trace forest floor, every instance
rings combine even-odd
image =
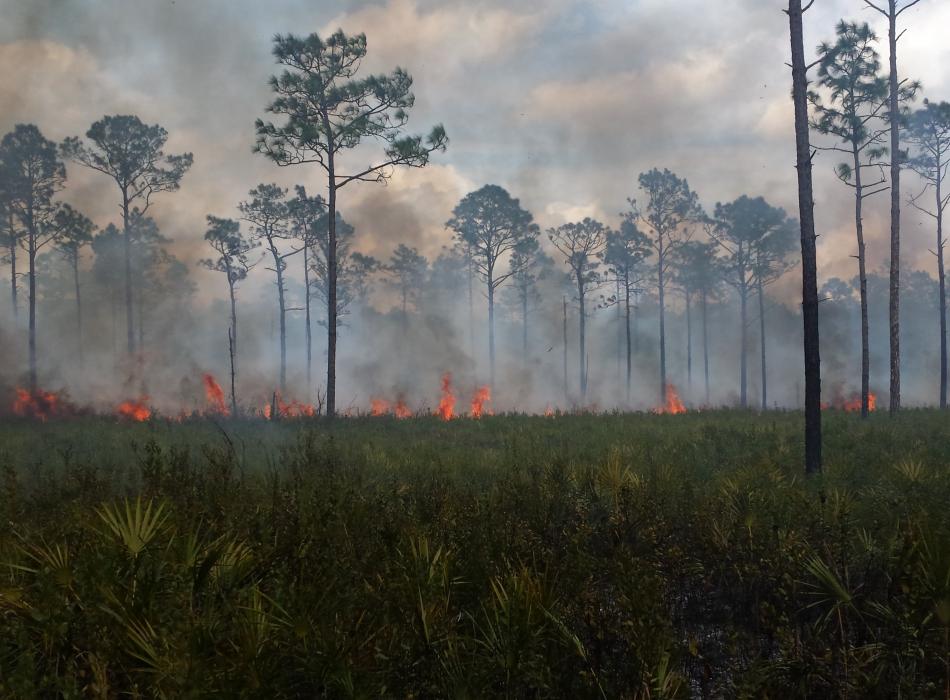
[[[806,480],[802,466],[802,418],[798,413],[717,411],[670,415],[487,416],[479,420],[360,418],[335,420],[154,420],[137,423],[88,416],[56,421],[0,420],[0,696],[445,697],[944,697],[950,677],[950,417],[920,409],[897,416],[825,413],[825,474]]]

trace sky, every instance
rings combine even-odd
[[[399,65],[413,76],[416,101],[407,130],[423,134],[440,121],[449,133],[450,147],[423,170],[399,171],[386,186],[360,183],[344,191],[338,206],[358,230],[357,249],[384,260],[400,242],[415,246],[432,259],[451,238],[443,225],[461,196],[487,183],[500,184],[521,200],[544,228],[591,215],[614,227],[636,191],[637,174],[654,167],[668,168],[687,178],[707,209],[743,194],[758,195],[797,214],[787,21],[780,0],[552,0],[532,3],[495,0],[274,0],[267,2],[240,0],[0,0],[0,130],[34,121],[51,140],[81,134],[103,114],[131,113],[169,130],[168,152],[193,151],[195,163],[177,193],[162,195],[151,211],[180,257],[191,261],[207,255],[202,238],[207,214],[238,217],[236,205],[259,182],[304,183],[311,193],[323,191],[317,166],[279,168],[252,151],[255,118],[262,117],[270,96],[267,78],[277,70],[270,52],[275,33],[366,32],[369,48],[363,71],[388,71]],[[931,100],[950,99],[950,47],[941,34],[950,23],[950,2],[925,0],[903,16],[901,75],[921,80]],[[852,192],[834,178],[835,156],[821,153],[816,161],[816,206],[821,280],[855,275]],[[116,193],[104,177],[69,164],[69,184],[63,195],[102,225],[119,219]],[[832,37],[838,18],[866,20],[886,39],[884,19],[859,0],[817,0],[806,21],[806,50]],[[908,210],[905,214],[904,266],[933,271],[929,224]],[[888,197],[880,194],[867,205],[866,231],[871,270],[887,261]],[[195,267],[201,295],[224,296],[221,281]],[[774,291],[795,305],[800,285],[793,272]],[[369,147],[350,156],[350,167],[365,165],[375,152]],[[907,194],[919,183],[908,175]]]

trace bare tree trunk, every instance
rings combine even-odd
[[[819,308],[817,277],[816,243],[812,175],[812,154],[809,136],[807,89],[807,68],[805,63],[802,14],[802,0],[789,0],[788,13],[790,29],[795,119],[798,188],[801,230],[804,358],[805,378],[805,474],[820,473],[822,464],[820,386]]]
[[[764,290],[761,277],[757,277],[757,290],[759,313],[760,339],[761,381],[761,410],[766,411],[768,407],[767,400],[767,354],[766,343]]]
[[[12,212],[10,212],[8,222],[10,239],[9,243],[11,267],[11,297],[13,313],[13,317],[15,324],[18,319],[18,301],[17,296],[18,292],[16,262],[16,239],[14,231],[14,220]]]
[[[890,93],[889,100],[891,145],[890,143],[891,219],[889,326],[890,354],[890,412],[894,415],[900,408],[901,373],[900,360],[900,168],[900,134],[899,85],[897,69],[897,0],[888,0],[889,18],[889,74]]]
[[[30,220],[28,228],[28,260],[29,268],[28,272],[29,302],[29,331],[28,338],[29,360],[29,381],[30,391],[35,394],[38,388],[37,351],[36,342],[36,296],[37,290],[36,275],[37,235],[31,207]]]
[[[744,409],[748,407],[748,380],[747,376],[748,368],[748,361],[747,357],[748,349],[748,343],[747,304],[748,290],[745,281],[745,270],[741,269],[742,280],[738,290],[740,298],[740,407]]]
[[[948,371],[947,344],[947,312],[946,289],[946,272],[944,264],[943,219],[944,205],[943,201],[940,172],[938,168],[936,181],[937,217],[937,244],[936,249],[938,268],[939,294],[940,334],[940,409],[947,409]]]
[[[273,239],[268,239],[270,250],[274,260],[277,283],[279,314],[280,367],[279,381],[280,391],[282,395],[286,395],[286,318],[285,295],[283,276],[283,261],[277,249]]]
[[[231,413],[233,417],[238,417],[238,408],[236,394],[236,376],[235,353],[235,341],[233,327],[228,330],[229,347],[230,371],[231,403],[232,407]]]
[[[623,351],[623,316],[620,304],[621,296],[621,279],[618,274],[615,279],[616,285],[616,310],[617,332],[617,382],[621,380],[622,373]]]
[[[128,192],[123,187],[122,195],[123,234],[124,254],[125,294],[127,333],[127,351],[131,356],[135,351],[135,343],[133,309],[132,254],[129,204]]]
[[[303,248],[304,282],[305,302],[305,323],[306,345],[306,370],[307,392],[307,400],[309,401],[312,395],[312,333],[311,310],[311,291],[309,273],[309,246],[305,240]]]
[[[77,347],[80,370],[84,367],[83,341],[82,312],[81,295],[79,277],[79,266],[78,249],[72,259],[74,278],[74,285],[76,304],[77,338]]]
[[[658,286],[659,308],[659,341],[660,363],[660,377],[659,398],[661,406],[665,399],[667,382],[666,356],[665,337],[665,285],[664,274],[665,258],[663,240],[664,234],[660,233],[658,236]]]
[[[528,288],[526,284],[521,290],[521,300],[523,324],[522,325],[522,356],[524,369],[528,368]]]
[[[578,295],[579,325],[579,381],[581,400],[582,404],[586,403],[587,389],[586,346],[586,310],[585,287],[581,275],[577,273]]]
[[[333,418],[336,412],[336,362],[337,340],[337,273],[336,192],[334,152],[331,147],[328,152],[328,229],[327,266],[328,281],[327,306],[327,329],[328,333],[327,352],[327,392],[326,396],[327,416]],[[329,128],[328,119],[325,119],[328,133],[332,133]]]
[[[138,349],[141,351],[145,346],[145,324],[144,301],[144,295],[142,287],[142,282],[140,281],[135,297],[138,309]],[[141,271],[140,274],[144,272],[145,271]]]
[[[495,289],[492,270],[489,266],[488,273],[488,281],[487,285],[488,305],[489,345],[490,385],[494,390],[495,387],[496,362],[495,345],[494,301],[494,295]]]
[[[230,373],[231,377],[231,393],[232,415],[237,416],[238,414],[236,391],[236,370],[237,336],[236,297],[234,283],[232,277],[230,267],[228,267],[227,272],[228,276],[229,292],[231,315],[231,323],[228,334],[229,340]]]
[[[863,189],[861,168],[857,143],[852,143],[855,179],[855,221],[858,250],[859,280],[859,288],[861,312],[861,341],[862,345],[861,386],[861,416],[867,418],[869,414],[869,374],[870,368],[869,339],[869,324],[866,263],[866,253],[863,229]]]
[[[562,315],[563,323],[563,386],[565,399],[565,403],[569,402],[568,365],[568,355],[567,342],[568,338],[567,325],[567,305],[566,296],[562,296],[563,317]]]
[[[705,288],[702,291],[702,324],[704,372],[705,396],[705,403],[708,407],[710,400],[709,356],[708,347],[707,316],[707,308],[708,294]]]
[[[692,390],[692,344],[691,321],[691,293],[688,287],[685,291],[686,308],[685,306],[687,326],[687,389],[690,394]]]
[[[631,332],[631,306],[630,293],[629,270],[625,269],[624,283],[625,295],[625,323],[626,345],[626,400],[629,405],[631,395],[632,373]]]
[[[467,250],[468,284],[468,304],[470,352],[473,359],[476,357],[475,336],[474,311],[474,279],[472,247],[469,243]]]

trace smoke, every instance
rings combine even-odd
[[[384,71],[401,64],[415,77],[416,104],[408,127],[415,133],[443,121],[452,141],[427,169],[398,172],[386,186],[356,184],[341,192],[341,214],[356,227],[355,249],[385,262],[399,242],[416,247],[433,263],[452,242],[444,224],[460,197],[488,182],[501,184],[533,212],[542,229],[591,215],[615,227],[641,171],[664,166],[687,178],[707,208],[747,192],[797,213],[784,16],[766,2],[743,0],[710,10],[699,0],[684,3],[557,0],[536,11],[493,0],[386,0],[379,2],[128,2],[105,0],[83,3],[0,1],[0,130],[34,121],[51,140],[81,134],[103,114],[134,113],[169,130],[168,152],[194,151],[195,163],[178,193],[162,195],[150,211],[195,288],[152,295],[141,305],[146,353],[133,361],[125,357],[123,299],[94,269],[88,248],[80,275],[84,297],[84,363],[79,364],[69,272],[53,255],[38,301],[42,383],[68,389],[75,400],[106,406],[141,393],[169,412],[202,406],[201,372],[212,371],[225,385],[228,366],[226,286],[221,276],[196,266],[209,253],[202,238],[207,214],[237,218],[236,204],[259,182],[303,183],[311,194],[324,191],[317,168],[278,168],[251,152],[254,122],[270,98],[266,80],[274,71],[270,37],[279,32],[366,31],[370,45],[365,71]],[[403,318],[391,289],[378,277],[369,295],[352,306],[340,334],[340,404],[366,409],[371,395],[404,396],[418,408],[437,402],[440,373],[451,370],[462,395],[484,382],[488,373],[485,297],[476,281],[473,323],[469,322],[468,279],[460,275],[428,284],[419,307]],[[521,319],[512,309],[498,309],[498,386],[493,388],[493,408],[535,410],[578,403],[577,311],[570,291],[552,277],[529,318],[529,353],[523,354]],[[648,293],[637,311],[633,385],[627,401],[624,357],[618,358],[616,310],[591,308],[586,362],[590,375],[589,405],[651,408],[659,400],[656,301]],[[275,388],[278,337],[274,276],[259,264],[239,289],[239,395],[249,404],[265,403]],[[767,320],[769,404],[794,407],[801,402],[798,269],[770,287]],[[821,279],[855,275],[851,193],[833,177],[834,157],[819,154],[815,167]],[[937,340],[935,300],[922,277],[904,291],[905,386],[910,402],[933,402]],[[950,80],[939,69],[950,57],[937,31],[950,20],[950,7],[923,4],[903,17],[911,40],[902,46],[901,73],[920,78],[932,99],[950,98]],[[847,394],[856,390],[860,358],[854,301],[823,304],[823,358],[828,384]],[[711,404],[737,401],[737,308],[733,297],[709,307]],[[307,385],[300,260],[290,260],[289,382],[300,399],[315,400],[323,386],[324,328],[315,325],[312,379]],[[682,298],[672,294],[667,343],[671,376],[689,404],[705,403],[699,311],[694,307],[690,363]],[[70,164],[63,197],[102,226],[118,222],[118,194],[108,179]],[[21,289],[20,319],[14,322],[9,304],[0,297],[0,343],[7,359],[0,380],[7,387],[22,382],[25,368],[25,289]],[[933,272],[931,224],[905,209],[904,269]],[[829,38],[839,16],[867,19],[882,33],[877,16],[856,12],[853,2],[834,0],[809,12],[808,44]],[[872,297],[872,388],[883,390],[887,382],[886,291]],[[865,224],[871,270],[887,262],[887,195],[868,201]],[[750,316],[750,401],[758,397],[758,321]],[[563,386],[562,296],[568,297],[567,394]],[[371,144],[348,157],[353,168],[368,162],[376,147]],[[908,174],[905,190],[918,185]]]

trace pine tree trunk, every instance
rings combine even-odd
[[[626,400],[629,406],[631,395],[632,373],[632,356],[631,319],[631,307],[630,292],[629,271],[625,269],[624,285],[625,291],[625,323],[626,345]]]
[[[327,270],[328,277],[327,324],[328,335],[327,352],[327,389],[326,400],[328,417],[333,418],[336,412],[336,363],[337,341],[337,246],[336,223],[336,200],[337,192],[335,177],[334,152],[331,147],[328,152],[328,225]],[[329,121],[325,118],[325,124],[328,133],[332,133],[329,128]]]
[[[490,385],[494,390],[495,386],[496,360],[495,347],[494,296],[495,288],[492,269],[489,266],[487,280],[488,310],[489,342]]]
[[[759,313],[760,347],[761,377],[761,410],[766,411],[768,407],[767,398],[767,356],[766,339],[764,291],[761,277],[757,277],[757,290]]]
[[[311,291],[309,273],[309,247],[305,241],[303,249],[304,281],[305,305],[306,365],[307,398],[308,402],[312,396],[312,333],[311,310]]]
[[[286,396],[286,326],[285,293],[283,275],[283,262],[272,237],[268,241],[271,253],[274,260],[277,281],[279,322],[280,363],[279,384],[281,394]]]
[[[946,288],[946,272],[944,264],[943,235],[942,231],[944,207],[942,192],[940,172],[938,168],[936,181],[937,219],[937,243],[936,247],[938,268],[940,329],[940,396],[939,403],[941,409],[947,409],[948,372],[947,343],[947,311]]]
[[[665,400],[667,380],[665,333],[665,289],[664,268],[665,264],[664,243],[664,233],[659,233],[658,238],[659,245],[658,252],[658,290],[659,312],[659,342],[660,364],[660,376],[659,399],[661,406]]]
[[[685,296],[686,306],[685,306],[687,326],[687,389],[688,393],[692,393],[692,348],[691,317],[691,294],[688,288],[685,291]]]
[[[38,388],[37,349],[36,336],[36,296],[37,292],[36,277],[37,236],[34,218],[33,218],[32,207],[29,214],[30,219],[28,230],[28,254],[29,322],[28,340],[29,358],[29,384],[31,393],[35,394]]]
[[[788,15],[789,19],[793,82],[793,99],[795,114],[796,152],[802,256],[803,341],[805,377],[805,474],[820,473],[822,464],[820,385],[819,307],[817,277],[817,264],[812,175],[812,155],[809,133],[807,86],[807,69],[805,60],[802,15],[802,0],[789,0]]]
[[[9,241],[11,268],[11,296],[14,324],[18,321],[18,301],[17,297],[18,291],[16,265],[16,238],[14,230],[14,223],[13,214],[10,212],[8,221],[10,241]]]
[[[709,363],[708,338],[707,325],[707,308],[708,294],[705,288],[702,291],[702,324],[704,372],[705,404],[708,406],[710,402],[710,386]]]
[[[890,357],[890,413],[896,413],[900,408],[901,399],[900,334],[900,157],[899,86],[897,67],[897,0],[888,0],[889,14],[889,81],[890,87],[889,106],[891,118],[890,125],[891,142],[890,146],[891,214],[889,325]]]
[[[621,380],[622,373],[623,353],[623,316],[620,304],[621,284],[621,279],[618,274],[615,279],[616,287],[615,291],[616,297],[617,346],[617,382]]]
[[[577,272],[579,322],[579,372],[580,392],[582,404],[586,403],[587,389],[586,354],[586,310],[585,287],[581,274]]]
[[[562,296],[562,307],[563,313],[562,317],[563,339],[563,384],[564,394],[566,405],[569,401],[568,366],[568,354],[567,343],[568,339],[567,322],[567,305],[566,296]]]
[[[231,390],[232,416],[238,416],[238,406],[236,394],[236,371],[237,343],[237,325],[235,284],[231,272],[230,265],[227,269],[228,278],[231,316],[231,323],[229,331],[229,347]]]
[[[852,143],[855,179],[855,221],[858,250],[860,308],[861,316],[861,410],[862,417],[867,418],[869,414],[869,388],[870,365],[869,340],[869,322],[866,267],[866,252],[863,228],[863,188],[858,146]]]
[[[524,370],[527,370],[528,364],[528,286],[526,283],[521,290],[521,295],[522,317],[523,321],[522,328],[522,357]]]
[[[135,351],[135,342],[133,308],[132,256],[129,201],[127,190],[123,188],[122,197],[123,233],[124,255],[125,295],[127,334],[127,351],[131,356]]]
[[[84,368],[83,339],[82,310],[80,285],[79,276],[79,254],[77,249],[72,258],[76,307],[77,335],[77,347],[80,369]]]
[[[742,279],[738,290],[740,299],[740,407],[744,409],[748,407],[748,364],[747,353],[748,353],[747,340],[748,331],[747,324],[747,304],[748,290],[745,281],[745,272],[743,268],[741,271]]]

